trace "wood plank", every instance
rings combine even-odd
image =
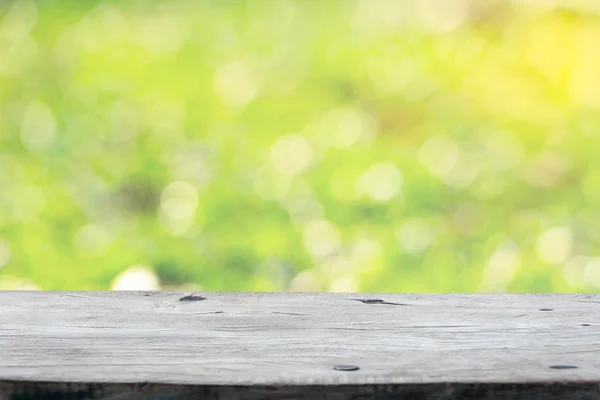
[[[0,400],[147,400],[202,400],[207,399],[242,400],[309,399],[338,400],[355,400],[359,399],[394,400],[404,399],[411,400],[448,400],[452,399],[469,400],[475,399],[483,400],[523,399],[528,400],[598,400],[599,394],[598,385],[585,383],[541,384],[428,384],[382,385],[258,386],[192,386],[172,385],[82,384],[32,383],[25,385],[21,383],[0,384]]]
[[[203,293],[199,294],[164,292],[0,292],[0,400],[29,399],[27,393],[49,393],[47,398],[66,398],[66,393],[79,393],[89,399],[194,398],[297,398],[320,392],[320,398],[398,398],[415,390],[429,394],[414,398],[484,398],[485,393],[496,393],[496,398],[509,398],[516,391],[531,393],[530,398],[573,398],[600,399],[600,295],[528,295],[524,294],[462,295],[286,293]],[[465,393],[479,393],[480,397],[468,397]],[[57,390],[64,397],[51,397]],[[351,397],[362,391],[362,397]]]

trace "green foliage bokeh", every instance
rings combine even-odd
[[[163,288],[192,287],[205,290],[444,291],[596,291],[600,286],[600,130],[600,12],[592,2],[533,4],[523,1],[471,1],[299,0],[138,2],[139,1],[19,1],[0,4],[0,288],[109,289],[120,273],[138,265],[155,274]]]

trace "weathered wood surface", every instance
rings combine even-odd
[[[473,295],[226,293],[116,292],[0,292],[0,400],[61,399],[200,399],[209,398],[246,399],[299,398],[360,399],[451,399],[455,398],[600,399],[600,295]],[[359,367],[335,369],[342,365]]]

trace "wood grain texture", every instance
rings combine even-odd
[[[47,394],[46,398],[116,399],[279,398],[384,399],[399,398],[445,399],[456,398],[516,398],[511,393],[531,393],[524,398],[600,399],[600,295],[467,295],[252,293],[90,292],[0,292],[0,400],[32,399],[27,393]],[[343,371],[334,369],[339,365],[358,366],[359,370]],[[480,397],[468,397],[465,393],[479,393]],[[63,397],[51,397],[56,391]],[[413,394],[417,389],[422,397]]]

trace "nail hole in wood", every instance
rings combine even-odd
[[[552,365],[548,367],[552,369],[557,369],[561,370],[566,369],[575,369],[579,368],[579,367],[571,365]]]
[[[207,299],[204,297],[196,294],[192,294],[183,297],[178,300],[184,302],[197,301],[201,301]]]
[[[354,371],[359,370],[359,367],[354,365],[336,365],[335,367],[334,365],[334,370],[339,371]]]

